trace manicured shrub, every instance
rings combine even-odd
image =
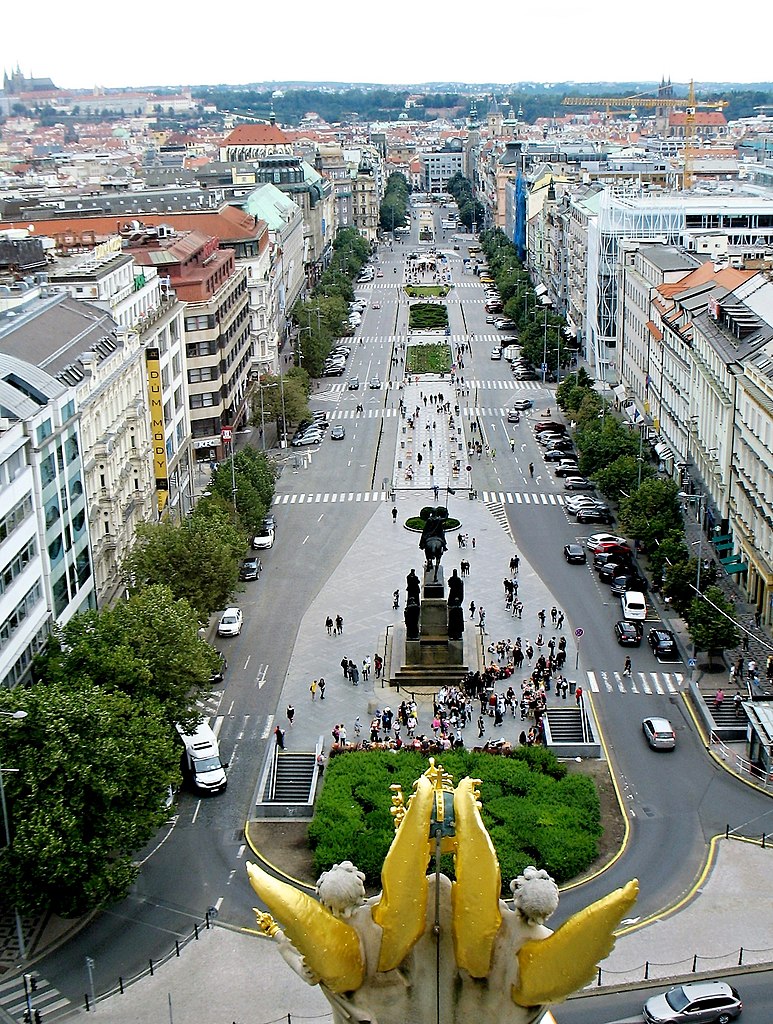
[[[446,752],[436,758],[457,782],[465,776],[481,778],[482,815],[499,857],[506,896],[510,880],[530,864],[547,869],[558,882],[564,882],[585,870],[598,854],[598,840],[601,834],[600,806],[592,779],[569,773],[546,748],[519,748],[507,757],[462,750]],[[326,771],[325,781],[309,831],[309,841],[314,853],[315,870],[318,874],[340,860],[351,859],[365,872],[369,887],[378,887],[382,863],[394,835],[391,813],[391,784],[400,784],[407,800],[415,780],[427,769],[428,759],[415,751],[352,751],[332,757]],[[443,870],[453,875],[452,858],[443,857]]]

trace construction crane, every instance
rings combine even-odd
[[[586,106],[605,106],[609,108],[615,106],[630,106],[633,115],[639,106],[646,109],[669,108],[685,108],[685,118],[683,188],[688,190],[693,182],[693,159],[695,132],[695,117],[697,107],[721,111],[729,105],[727,100],[718,100],[707,102],[695,100],[694,81],[690,80],[687,98],[639,96],[617,97],[612,96],[598,97],[566,96],[562,101],[563,105]]]

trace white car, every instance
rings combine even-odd
[[[490,355],[491,360],[502,360],[502,353],[501,348],[492,348]]]
[[[625,538],[607,533],[599,533],[590,536],[586,541],[586,546],[589,550],[594,551],[600,546],[607,543],[616,544],[626,544]]]
[[[274,529],[264,526],[260,532],[254,536],[251,547],[255,550],[272,548],[275,538],[275,533]]]
[[[219,636],[236,636],[241,633],[243,622],[243,615],[241,610],[237,607],[230,607],[224,611],[219,621],[217,631]]]

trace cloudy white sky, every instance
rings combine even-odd
[[[76,88],[287,81],[376,82],[403,84],[423,82],[615,81],[658,80],[664,75],[676,82],[726,81],[751,82],[773,79],[769,34],[770,0],[749,0],[733,8],[714,0],[691,4],[652,0],[640,4],[606,0],[583,3],[557,0],[537,5],[507,0],[419,5],[412,0],[336,0],[330,4],[300,0],[290,3],[236,0],[220,6],[170,0],[164,4],[115,5],[89,0],[4,4],[0,39],[0,57],[4,70],[19,66],[26,75],[51,77],[60,88]]]

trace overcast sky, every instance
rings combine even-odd
[[[503,0],[480,3],[435,3],[419,8],[413,0],[335,0],[330,4],[300,0],[290,3],[236,0],[221,7],[174,0],[158,4],[107,4],[93,0],[40,0],[36,3],[4,3],[0,49],[4,71],[19,66],[27,76],[50,77],[59,88],[73,88],[294,81],[369,82],[407,84],[420,82],[619,81],[671,79],[675,82],[700,81],[754,82],[772,79],[769,0],[748,0],[735,9],[714,1],[690,4],[652,0],[642,3],[596,0],[592,3],[558,0],[539,5]]]

